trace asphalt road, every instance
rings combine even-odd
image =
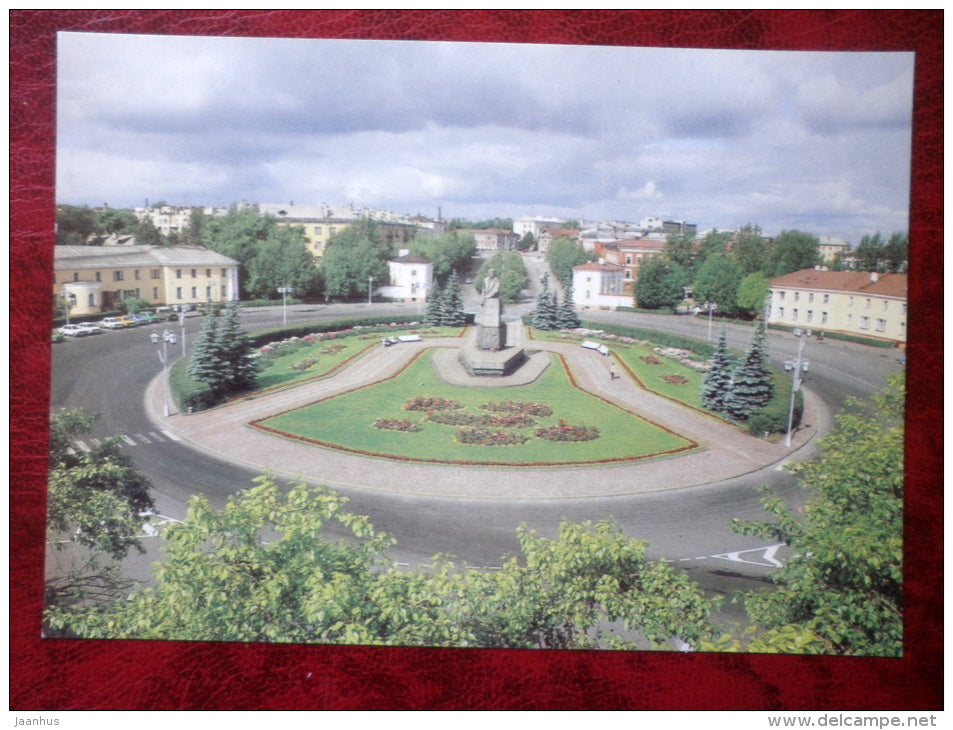
[[[614,498],[514,501],[442,499],[352,491],[345,492],[353,511],[368,515],[376,526],[398,539],[393,558],[413,566],[438,553],[448,553],[475,566],[494,566],[517,551],[516,527],[523,522],[545,535],[555,535],[560,520],[616,519],[629,535],[649,541],[649,556],[677,562],[707,590],[726,595],[757,586],[785,555],[759,540],[734,534],[728,526],[732,517],[762,519],[759,486],[767,485],[793,503],[801,503],[806,495],[788,473],[769,467],[750,475],[711,485]],[[182,446],[148,419],[142,403],[145,386],[163,369],[158,350],[148,336],[166,325],[155,325],[71,340],[53,346],[52,407],[79,406],[102,415],[93,437],[124,434],[137,467],[152,481],[159,513],[181,520],[189,496],[202,493],[220,507],[230,495],[249,485],[257,474]],[[804,386],[812,389],[835,413],[849,396],[866,397],[880,388],[887,374],[900,368],[895,352],[829,340],[811,341],[804,350],[812,365]],[[241,323],[250,331],[291,323],[368,314],[420,312],[416,304],[360,304],[278,306],[244,310]],[[650,327],[706,339],[708,319],[687,316],[662,316],[587,310],[583,319]],[[523,304],[507,307],[506,319],[531,310],[542,263],[529,256],[531,287]],[[797,340],[790,334],[772,334],[769,338],[773,360],[779,363],[796,353]],[[730,324],[726,329],[730,346],[743,351],[750,341],[752,328]],[[185,340],[189,350],[201,326],[202,316],[196,315],[186,319]],[[468,309],[476,309],[479,296],[469,286],[463,296]],[[182,355],[181,341],[168,348],[170,361]],[[740,610],[730,607],[727,616],[741,620]],[[812,445],[793,456],[800,459],[809,456]],[[141,570],[156,556],[151,554],[139,562]],[[716,339],[722,327],[715,321],[711,335]]]

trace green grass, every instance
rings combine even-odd
[[[358,356],[371,347],[379,346],[384,335],[379,332],[364,334],[349,333],[331,337],[327,336],[310,344],[303,337],[284,344],[275,343],[277,350],[262,357],[264,365],[259,374],[256,392],[289,386],[302,381],[326,377],[334,373],[344,364]],[[450,337],[459,335],[461,328],[430,328],[419,333],[426,337]],[[403,329],[395,334],[408,334]]]
[[[696,448],[691,442],[575,387],[560,360],[554,356],[551,365],[540,379],[530,385],[501,388],[480,388],[450,385],[440,380],[433,369],[430,352],[425,352],[394,378],[279,415],[261,422],[261,426],[293,437],[342,450],[396,459],[478,465],[545,465],[582,464],[643,459]],[[503,446],[465,445],[454,440],[459,427],[440,425],[425,420],[426,414],[404,410],[403,406],[412,396],[437,396],[461,402],[467,412],[481,413],[480,404],[512,400],[549,404],[553,411],[552,417],[538,418],[534,426],[520,430],[530,436],[536,428],[556,425],[561,418],[570,424],[596,426],[602,431],[599,439],[583,443],[550,442],[533,436],[523,445]],[[372,424],[379,418],[410,419],[421,424],[423,430],[413,433],[377,430]]]

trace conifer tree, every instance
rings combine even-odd
[[[732,362],[728,351],[726,330],[723,330],[715,352],[709,362],[711,366],[703,383],[702,402],[705,408],[717,412],[726,413],[730,403],[732,384]]]
[[[448,279],[444,290],[443,299],[443,321],[440,323],[447,326],[461,326],[465,324],[466,318],[459,279],[456,271],[452,271]]]
[[[573,303],[573,291],[571,287],[567,287],[564,294],[564,301],[557,306],[557,328],[563,330],[569,330],[577,328],[581,326],[581,320],[577,312]]]
[[[774,393],[774,386],[769,368],[766,335],[764,321],[758,325],[744,360],[734,377],[730,408],[732,417],[744,420],[751,414],[767,405]]]
[[[442,317],[441,312],[443,304],[443,292],[435,281],[433,286],[429,293],[424,321],[427,326],[440,326]]]
[[[533,327],[539,330],[547,331],[557,329],[557,306],[554,294],[545,289],[538,297],[537,304],[532,316]]]
[[[215,351],[222,373],[221,395],[251,389],[256,385],[258,367],[251,355],[253,349],[247,333],[241,327],[239,320],[239,310],[237,304],[233,302],[226,308],[223,321],[218,328],[215,339]]]
[[[190,378],[205,383],[214,394],[220,393],[223,375],[216,349],[218,317],[215,312],[209,311],[206,315],[200,332],[193,346],[190,364],[187,371]]]

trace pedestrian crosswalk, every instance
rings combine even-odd
[[[120,444],[130,447],[159,443],[163,443],[168,441],[177,442],[182,440],[172,432],[165,430],[154,431],[127,433],[119,434]],[[81,452],[89,453],[95,448],[101,446],[103,440],[96,438],[91,438],[87,440],[74,440],[72,446],[73,453]]]

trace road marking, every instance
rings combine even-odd
[[[149,436],[154,440],[158,442],[164,442],[165,439],[158,434],[158,433],[154,431],[150,431]]]
[[[712,558],[721,559],[755,565],[778,567],[782,567],[782,563],[775,558],[776,551],[785,544],[781,543],[765,547],[719,554],[709,556]],[[761,561],[744,559],[742,556],[751,553],[760,553]]]
[[[74,443],[79,449],[86,453],[90,453],[91,449],[87,444],[80,440],[76,440]]]
[[[180,438],[178,437],[174,434],[168,431],[164,430],[162,432],[163,436],[164,435],[168,438],[173,441],[180,441]]]
[[[138,445],[132,438],[125,434],[121,435],[122,440],[126,442],[128,445],[132,446],[136,446]]]
[[[144,443],[147,444],[151,443],[150,439],[144,435],[139,433],[138,433],[134,435]]]

